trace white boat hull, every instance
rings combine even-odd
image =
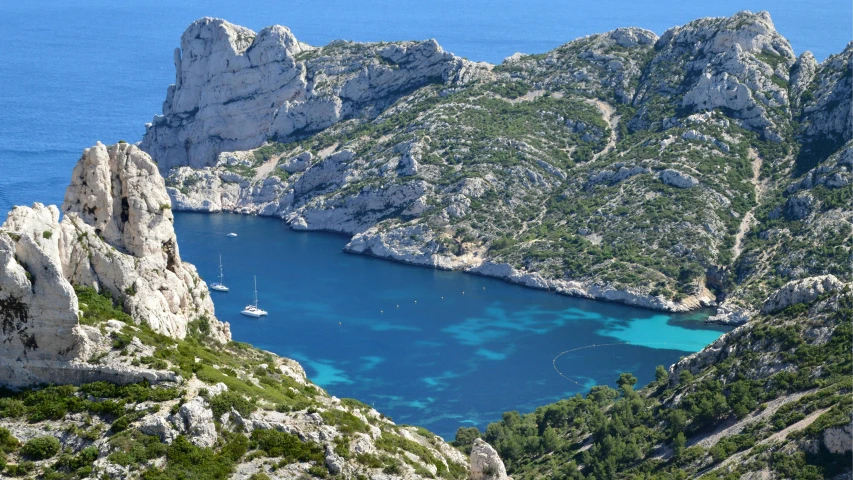
[[[217,283],[213,283],[208,287],[212,290],[223,292],[227,292],[230,291],[228,287]]]
[[[258,310],[252,310],[244,309],[241,313],[241,314],[252,317],[257,318],[268,315],[268,313],[264,310],[256,309]]]

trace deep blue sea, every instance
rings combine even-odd
[[[714,339],[720,332],[703,328],[698,315],[673,317],[619,306],[567,298],[468,275],[417,268],[341,253],[344,237],[290,232],[280,221],[227,215],[208,216],[184,214],[177,217],[182,252],[209,280],[216,272],[217,255],[222,252],[233,292],[216,298],[217,313],[232,323],[235,338],[302,360],[312,378],[338,396],[353,396],[369,402],[398,421],[421,424],[448,436],[461,424],[483,425],[508,409],[525,410],[583,389],[554,373],[550,360],[559,352],[583,344],[630,340],[640,343],[667,341],[691,344],[680,348],[694,350]],[[473,60],[496,62],[515,52],[541,53],[576,38],[622,26],[640,26],[658,32],[703,16],[731,15],[741,9],[770,10],[779,31],[789,39],[797,53],[810,49],[819,60],[842,50],[851,37],[852,6],[848,0],[718,0],[711,2],[526,0],[416,1],[412,0],[243,2],[188,0],[177,2],[128,0],[0,1],[0,213],[14,204],[60,203],[72,169],[82,150],[96,142],[139,141],[147,121],[160,112],[167,86],[174,81],[173,52],[185,27],[200,16],[218,16],[256,30],[275,23],[289,26],[299,40],[319,46],[337,38],[366,41],[436,38],[445,49]],[[670,363],[686,352],[649,347],[603,347],[561,357],[559,367],[583,384],[613,381],[621,370],[635,371],[644,382],[656,364]],[[234,314],[250,297],[250,275],[258,274],[262,303],[272,314],[266,319],[252,322]],[[226,241],[223,231],[239,231],[237,241]]]

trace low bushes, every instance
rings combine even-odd
[[[57,438],[50,436],[43,436],[34,438],[25,443],[21,448],[21,453],[25,456],[33,460],[41,460],[50,458],[57,454],[60,448],[60,443]]]

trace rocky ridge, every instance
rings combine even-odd
[[[471,64],[442,51],[435,42],[378,44],[336,42],[324,47],[309,47],[296,41],[284,27],[270,27],[255,36],[224,21],[204,19],[192,24],[181,43],[188,60],[177,62],[178,81],[169,91],[163,117],[156,118],[141,144],[158,162],[177,210],[224,211],[280,217],[296,229],[335,231],[353,236],[346,250],[416,264],[495,276],[536,288],[670,311],[720,306],[715,321],[738,324],[747,320],[771,292],[789,280],[809,277],[809,272],[792,269],[779,272],[779,280],[767,282],[766,270],[775,268],[772,250],[757,248],[777,230],[785,236],[791,227],[776,228],[771,204],[783,199],[782,217],[833,236],[841,257],[851,247],[843,232],[850,202],[819,202],[811,192],[789,192],[792,188],[816,189],[836,198],[849,184],[850,170],[838,145],[849,141],[849,48],[818,65],[808,53],[797,59],[766,13],[741,12],[731,17],[699,20],[657,35],[634,27],[577,39],[542,55],[515,54],[500,65]],[[293,83],[253,67],[256,49],[269,48],[271,31],[278,32],[276,70],[305,72],[305,88],[284,108],[278,96],[264,92]],[[305,129],[270,129],[263,125],[298,105],[309,119],[321,115],[320,97],[343,107],[333,120],[307,121]],[[195,109],[216,111],[216,121],[255,133],[208,134]],[[260,75],[250,96],[238,92],[223,67],[237,75]],[[226,120],[248,108],[267,119],[259,123]],[[831,272],[845,281],[850,274]]]

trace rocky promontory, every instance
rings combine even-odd
[[[189,26],[176,53],[176,83],[169,88],[163,112],[149,127],[141,145],[157,161],[176,210],[254,214],[281,218],[296,229],[340,232],[352,236],[346,250],[409,263],[494,276],[536,288],[669,311],[684,311],[723,304],[715,322],[741,324],[780,283],[820,274],[819,268],[772,269],[771,250],[759,248],[773,229],[783,236],[798,229],[775,224],[778,217],[829,233],[842,227],[850,213],[849,202],[821,202],[816,196],[835,198],[849,184],[850,166],[842,163],[830,172],[831,158],[851,139],[849,97],[850,47],[818,65],[809,53],[797,58],[766,12],[741,12],[729,17],[700,19],[656,35],[640,28],[624,28],[575,40],[543,54],[515,54],[499,65],[475,64],[443,51],[436,42],[361,43],[338,41],[318,48],[300,43],[286,27],[273,26],[256,33],[221,20],[202,19]],[[805,235],[803,248],[817,251],[818,244]],[[777,214],[769,203],[784,201]]]
[[[134,146],[124,143],[108,147],[101,144],[86,150],[74,170],[62,207],[63,219],[57,207],[35,204],[31,207],[15,207],[0,228],[0,300],[4,349],[0,354],[0,378],[5,385],[19,386],[46,383],[78,383],[83,380],[107,379],[120,382],[158,379],[158,374],[126,366],[91,367],[86,361],[97,352],[102,335],[97,329],[81,324],[80,317],[87,307],[78,300],[77,289],[86,288],[108,295],[120,302],[135,321],[146,325],[156,332],[178,338],[185,337],[189,322],[205,317],[209,323],[212,338],[220,342],[231,340],[228,325],[216,321],[206,285],[199,277],[194,266],[181,261],[172,221],[171,203],[159,172],[148,155]]]

